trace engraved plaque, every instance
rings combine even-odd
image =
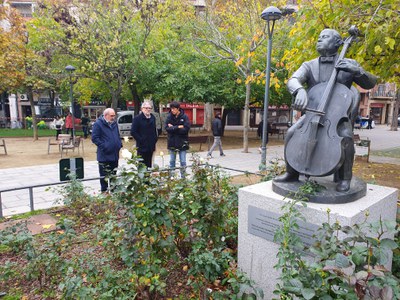
[[[248,210],[248,233],[261,237],[269,241],[274,241],[274,235],[276,231],[282,224],[279,220],[280,214],[278,214],[249,205]],[[308,247],[315,243],[316,240],[313,236],[316,232],[319,226],[299,220],[296,221],[299,227],[298,229],[292,229],[292,233],[296,234],[300,239],[304,245]]]

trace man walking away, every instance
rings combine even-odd
[[[81,120],[82,129],[84,134],[84,138],[86,139],[88,135],[88,129],[90,120],[87,113],[85,113]]]
[[[174,101],[170,105],[170,112],[166,118],[165,127],[167,134],[168,132],[167,147],[169,149],[170,157],[170,167],[171,169],[175,168],[176,164],[176,155],[178,152],[179,155],[181,171],[181,177],[185,179],[186,156],[186,152],[189,148],[188,138],[188,134],[190,129],[190,123],[188,117],[180,107],[179,103]]]
[[[96,121],[93,126],[92,135],[92,141],[97,147],[97,158],[99,165],[101,192],[107,192],[110,188],[107,181],[109,176],[116,175],[116,169],[118,166],[119,152],[122,147],[122,143],[120,137],[117,123],[115,122],[116,112],[111,108],[106,108],[103,113]]]
[[[156,121],[155,116],[151,114],[152,106],[150,102],[143,102],[141,109],[143,111],[133,119],[132,124],[131,130],[131,134],[136,141],[137,152],[140,157],[141,155],[143,162],[148,168],[152,168],[152,160],[153,154],[155,150],[158,137],[156,125]]]
[[[219,113],[217,113],[212,123],[212,130],[214,138],[214,142],[207,155],[207,158],[212,158],[212,153],[214,149],[218,146],[219,147],[220,155],[221,156],[225,156],[225,154],[223,153],[221,137],[222,133],[222,127],[221,114]]]

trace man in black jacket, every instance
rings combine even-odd
[[[167,117],[165,124],[165,128],[168,134],[167,147],[169,149],[170,157],[170,167],[171,169],[175,168],[176,164],[176,154],[179,153],[179,157],[181,169],[181,177],[184,178],[185,177],[186,157],[186,152],[189,148],[188,139],[188,135],[190,128],[190,123],[188,117],[180,107],[179,103],[174,101],[170,105],[170,112]]]
[[[212,130],[214,138],[214,142],[207,155],[207,158],[212,158],[212,153],[214,149],[218,146],[219,147],[220,155],[221,156],[225,156],[225,155],[222,148],[222,143],[221,139],[222,131],[222,127],[221,114],[219,113],[217,113],[212,123]]]
[[[158,139],[157,131],[156,126],[156,121],[155,117],[151,113],[152,107],[151,103],[146,101],[142,103],[141,110],[142,108],[142,112],[133,119],[132,124],[131,130],[131,134],[136,141],[137,152],[140,157],[141,155],[143,162],[148,168],[152,168],[152,158],[156,147],[156,143]]]

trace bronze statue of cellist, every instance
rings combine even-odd
[[[334,179],[337,183],[336,190],[341,193],[349,190],[352,177],[352,169],[354,157],[353,128],[352,123],[357,114],[360,97],[358,91],[352,86],[353,82],[365,89],[370,89],[375,86],[377,78],[363,69],[356,61],[344,58],[344,54],[338,55],[338,49],[343,43],[342,39],[338,32],[332,29],[323,29],[319,36],[316,47],[320,57],[304,63],[292,76],[288,81],[287,86],[294,99],[293,108],[306,113],[288,130],[285,142],[285,151],[286,173],[281,176],[275,178],[275,182],[291,182],[298,181],[300,173],[310,176],[326,176],[334,173]],[[309,97],[313,97],[312,101],[316,101],[318,106],[318,96],[325,96],[325,92],[314,88],[318,85],[322,85],[331,81],[343,91],[335,93],[336,102],[325,108],[332,111],[338,106],[342,106],[341,97],[343,93],[343,105],[346,100],[350,107],[345,109],[345,117],[340,117],[333,131],[328,131],[330,135],[336,135],[342,140],[339,148],[343,151],[338,156],[338,162],[327,171],[321,171],[319,175],[317,171],[310,171],[310,175],[302,170],[311,170],[311,166],[307,166],[309,160],[314,164],[320,163],[309,159],[318,154],[314,151],[315,144],[319,144],[317,133],[313,133],[316,137],[310,139],[311,146],[305,146],[293,141],[294,135],[306,127],[313,127],[305,123],[308,115],[314,114],[318,115],[316,132],[319,128],[332,127],[332,120],[335,116],[335,112],[327,119],[325,112],[321,112],[317,109],[308,108],[309,102]],[[304,150],[299,148],[310,148],[305,155],[306,159],[301,159],[301,156],[295,158],[291,157],[293,153],[299,153]],[[336,71],[334,81],[330,76]],[[330,153],[325,160],[330,160]],[[333,147],[327,146],[328,150]]]

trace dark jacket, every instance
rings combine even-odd
[[[220,118],[216,116],[212,123],[212,128],[213,136],[221,136],[222,134],[222,122]]]
[[[179,116],[174,116],[170,111],[165,122],[165,128],[168,134],[168,141],[167,145],[168,149],[173,150],[188,150],[188,135],[190,128],[190,123],[188,118],[181,108]],[[179,125],[183,125],[183,128],[178,128]],[[173,126],[169,128],[168,124],[172,124]]]
[[[259,125],[258,123],[257,133],[258,137],[262,139],[263,137],[263,121],[260,121]],[[267,132],[266,139],[266,143],[268,143],[268,133],[270,133],[272,129],[269,123],[267,125]]]
[[[131,134],[136,141],[136,146],[139,152],[154,152],[156,143],[158,138],[156,126],[156,120],[154,115],[150,114],[150,118],[148,118],[142,113],[138,114],[132,121]]]
[[[122,143],[119,135],[118,126],[116,122],[109,124],[102,116],[97,119],[93,126],[92,135],[92,141],[97,147],[97,160],[100,162],[111,162],[118,161],[119,157],[119,151],[122,147]]]

